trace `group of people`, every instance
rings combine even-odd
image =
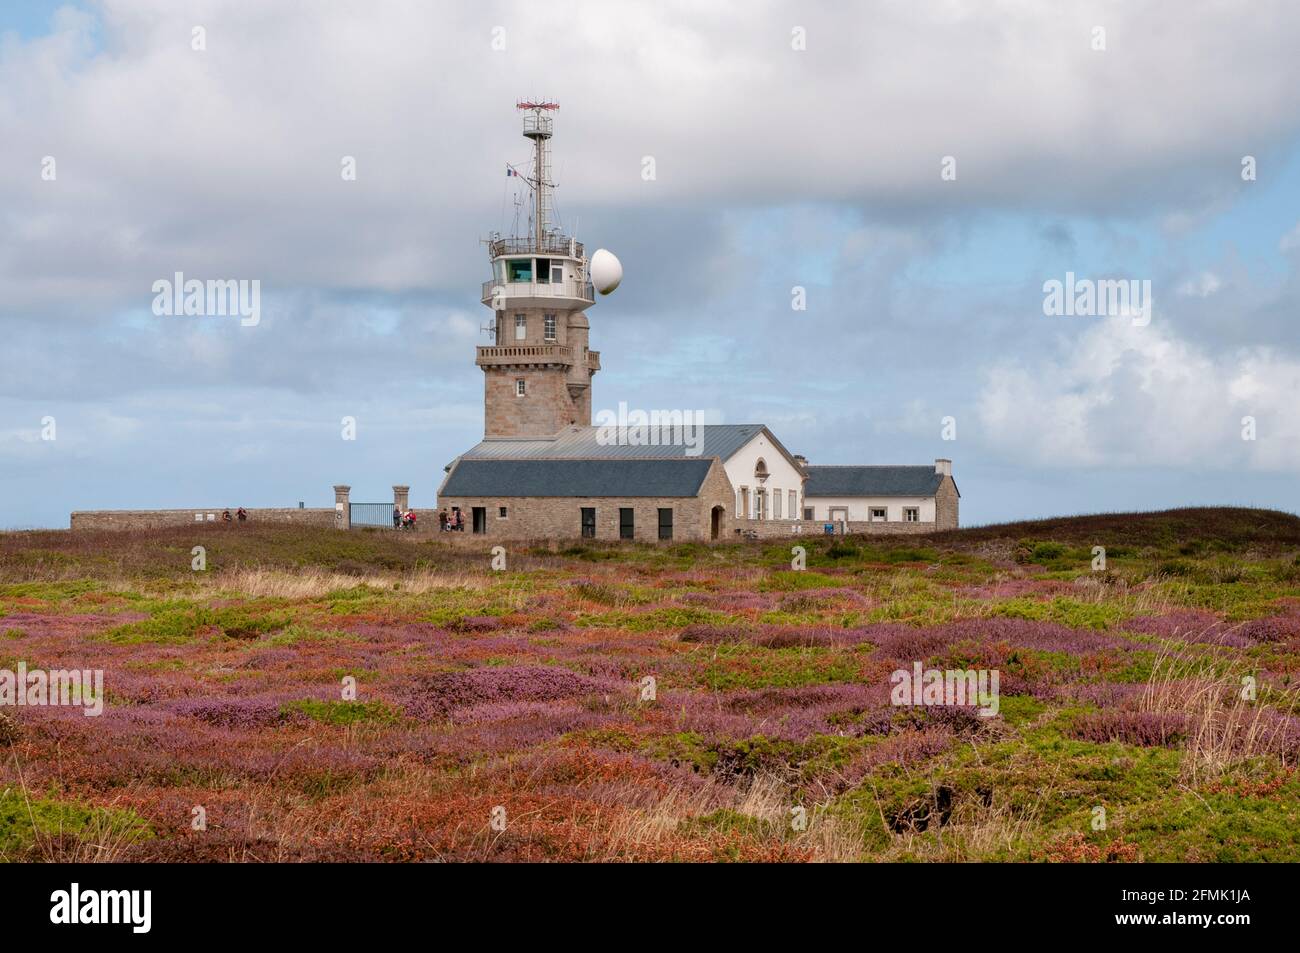
[[[450,511],[440,510],[438,514],[438,523],[440,532],[457,531],[464,531],[464,517],[459,509],[455,508]],[[415,529],[417,521],[415,510],[408,510],[404,512],[398,507],[394,505],[393,514],[393,525],[395,529]]]
[[[246,509],[241,506],[237,509],[235,517],[240,523],[247,521],[248,515]],[[231,512],[228,508],[224,510],[222,517],[223,522],[228,523],[233,522]]]

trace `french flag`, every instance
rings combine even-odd
[[[507,169],[506,173],[507,177],[514,176],[518,176],[518,173],[509,166],[507,164]]]

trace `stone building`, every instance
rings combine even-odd
[[[460,513],[467,531],[493,538],[574,538],[656,540],[700,540],[829,532],[927,532],[956,527],[958,494],[947,459],[928,467],[809,467],[762,424],[702,425],[671,416],[627,426],[592,426],[592,377],[600,368],[599,352],[590,350],[588,309],[596,302],[597,282],[590,261],[582,244],[550,222],[547,144],[552,134],[551,104],[520,104],[525,110],[524,135],[534,143],[535,159],[531,176],[511,170],[531,190],[532,216],[527,235],[488,240],[491,278],[482,285],[481,301],[492,310],[491,345],[477,347],[476,363],[484,372],[484,440],[448,464],[437,496],[440,510]]]
[[[554,435],[525,438],[487,438],[451,463],[438,493],[440,508],[461,510],[469,530],[493,536],[561,536],[650,539],[720,539],[740,533],[790,533],[799,520],[805,474],[795,457],[763,425],[703,425],[655,432],[656,443],[642,442],[653,435],[636,428],[571,426]]]

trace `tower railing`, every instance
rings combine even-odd
[[[502,294],[510,298],[545,297],[575,299],[594,304],[595,296],[593,283],[571,279],[566,279],[560,282],[501,282],[493,279],[482,283],[481,301],[488,304],[493,298],[497,288],[502,289]]]
[[[494,259],[502,255],[527,254],[540,254],[570,256],[572,242],[573,257],[584,257],[584,243],[573,241],[567,236],[556,234],[544,235],[540,242],[534,237],[497,237],[488,241],[489,256]]]
[[[553,121],[550,116],[538,113],[530,115],[525,115],[523,127],[525,136],[532,134],[541,134],[548,136],[553,135]]]

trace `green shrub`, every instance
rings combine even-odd
[[[381,701],[360,702],[356,701],[324,701],[306,699],[284,704],[280,710],[286,715],[299,712],[318,722],[331,725],[342,726],[367,723],[384,725],[395,723],[398,719],[397,711]]]

